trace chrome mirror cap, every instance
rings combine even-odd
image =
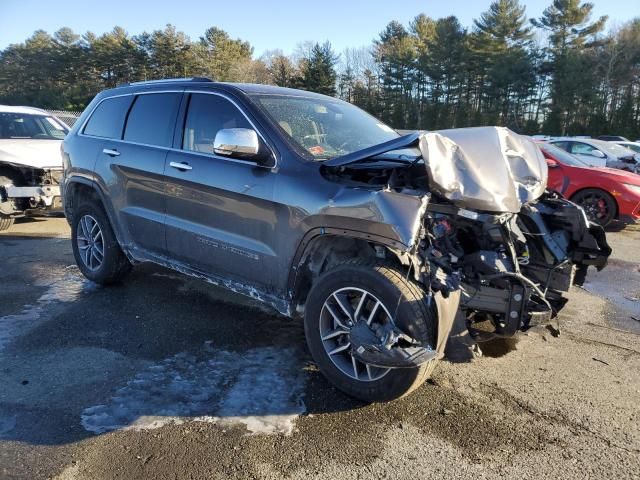
[[[214,141],[214,151],[216,154],[228,156],[250,157],[258,155],[260,147],[258,136],[255,130],[244,128],[230,128],[217,131]]]

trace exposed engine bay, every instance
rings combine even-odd
[[[371,187],[426,198],[426,210],[416,213],[418,225],[408,254],[414,278],[423,285],[427,295],[439,294],[446,299],[453,292],[459,293],[459,312],[464,314],[470,334],[477,341],[508,336],[537,324],[549,323],[568,301],[561,295],[573,285],[583,284],[590,264],[599,270],[605,267],[610,253],[602,227],[588,221],[582,208],[565,199],[559,193],[546,191],[547,169],[543,156],[533,142],[504,128],[484,127],[408,135],[389,142],[325,162],[325,176],[335,181],[365,188]]]
[[[567,302],[562,293],[568,291],[573,284],[582,285],[590,264],[602,270],[611,251],[606,242],[602,228],[588,222],[581,209],[554,193],[546,193],[533,204],[525,204],[519,214],[498,214],[478,213],[444,204],[429,203],[426,221],[426,238],[422,240],[419,255],[427,261],[422,283],[446,296],[450,289],[458,287],[461,291],[460,308],[465,312],[471,334],[478,340],[509,336],[534,325],[549,323]],[[488,321],[493,324],[494,331],[475,330],[472,325]]]

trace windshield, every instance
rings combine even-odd
[[[0,112],[0,139],[34,139],[57,140],[63,139],[68,132],[67,127],[53,117],[44,115],[27,114],[8,112]]]
[[[295,142],[316,159],[322,160],[347,154],[399,137],[397,132],[362,110],[348,103],[336,99],[288,96],[284,95],[256,95],[251,96]]]
[[[601,141],[603,142],[598,142],[596,146],[602,150],[614,156],[618,157],[633,156],[635,152],[632,151],[615,143]]]
[[[633,151],[637,153],[640,153],[640,143],[636,143],[624,143],[618,144]]]
[[[546,153],[562,163],[570,166],[581,167],[589,167],[589,165],[583,162],[575,156],[558,147],[551,144],[540,144],[539,146],[544,153]]]

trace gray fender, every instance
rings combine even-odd
[[[407,246],[396,240],[374,234],[358,231],[332,227],[317,227],[308,231],[303,238],[298,247],[291,263],[287,285],[288,296],[293,300],[293,293],[297,289],[299,278],[299,268],[304,259],[313,248],[314,242],[327,236],[332,236],[338,238],[346,238],[363,240],[369,242],[395,250],[404,252],[408,250]]]
[[[120,245],[123,246],[121,233],[118,224],[115,220],[116,216],[113,207],[104,191],[100,187],[98,183],[89,178],[81,176],[72,176],[65,181],[63,194],[62,192],[65,214],[69,222],[70,220],[68,213],[68,205],[66,200],[67,196],[67,191],[74,186],[81,184],[91,189],[96,193],[102,204],[106,213],[117,240]]]

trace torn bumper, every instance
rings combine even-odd
[[[27,210],[58,211],[62,211],[62,204],[60,187],[57,185],[47,185],[18,187],[13,185],[7,185],[0,188],[3,190],[0,194],[0,212],[7,215],[17,214]],[[16,208],[17,204],[22,205],[27,208]]]
[[[446,298],[439,292],[435,293],[432,297],[435,301],[438,323],[435,345],[423,344],[410,337],[393,325],[386,329],[372,330],[367,323],[363,321],[356,324],[351,331],[351,355],[361,362],[381,368],[416,368],[428,362],[442,357],[458,309],[460,298],[460,291],[456,290],[449,293]]]

